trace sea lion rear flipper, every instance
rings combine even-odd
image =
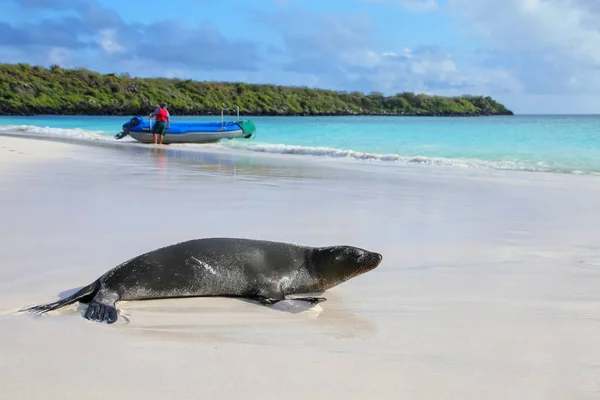
[[[81,302],[86,302],[90,300],[97,292],[99,288],[99,284],[97,280],[89,285],[85,286],[75,293],[70,296],[55,302],[47,304],[43,304],[19,310],[21,312],[29,311],[35,313],[44,313],[58,309],[74,303],[78,301]]]
[[[118,318],[118,314],[116,308],[112,306],[100,303],[94,300],[89,305],[87,310],[85,314],[85,318],[95,321],[100,322],[107,321],[108,325],[114,323]]]
[[[116,322],[118,318],[118,313],[115,305],[117,298],[116,293],[106,292],[101,290],[90,303],[85,314],[85,319],[101,322],[105,321],[109,324]]]

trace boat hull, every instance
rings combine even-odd
[[[240,129],[223,132],[208,132],[204,131],[179,133],[171,133],[167,131],[163,138],[162,144],[183,143],[212,143],[224,139],[244,138],[247,135]],[[133,138],[143,143],[154,143],[154,136],[152,132],[148,130],[144,131],[130,131],[129,135]]]
[[[162,141],[163,144],[182,143],[210,143],[225,139],[250,138],[255,134],[255,128],[253,122],[248,120],[243,121],[217,122],[179,122],[171,123],[169,128],[166,131]],[[114,136],[117,139],[121,139],[128,135],[139,142],[146,143],[154,143],[154,136],[150,124],[139,117],[134,117],[123,125],[123,131]]]

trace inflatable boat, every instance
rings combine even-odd
[[[220,122],[171,122],[170,127],[166,132],[163,139],[163,144],[180,143],[207,143],[214,142],[224,139],[247,138],[253,137],[256,131],[254,123],[250,120],[239,120],[239,108],[237,121],[224,121],[222,113]],[[145,143],[154,143],[154,138],[152,130],[152,120],[145,121],[142,117],[137,116],[132,118],[127,122],[122,125],[122,131],[115,135],[115,139],[122,139],[128,135],[138,141]]]

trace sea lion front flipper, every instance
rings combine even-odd
[[[314,305],[326,301],[327,299],[323,297],[304,297],[300,298],[293,298],[290,300],[295,300],[304,301],[308,302]]]
[[[285,296],[282,291],[274,289],[267,292],[262,292],[265,294],[258,294],[250,297],[258,301],[264,305],[272,305],[280,301],[285,300]]]
[[[278,299],[269,297],[259,296],[257,298],[258,302],[259,301],[264,305],[272,305],[278,302],[284,300],[282,299]]]
[[[85,314],[85,319],[101,322],[107,321],[108,325],[117,321],[118,317],[118,313],[115,305],[116,301],[116,295],[113,293],[108,293],[100,291],[90,303]]]

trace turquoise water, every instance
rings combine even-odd
[[[257,135],[254,139],[225,141],[219,145],[247,151],[354,159],[361,162],[382,162],[391,165],[415,163],[445,166],[573,173],[600,173],[600,116],[513,116],[474,118],[407,117],[361,117],[250,117],[257,125]],[[84,140],[112,140],[128,117],[65,117],[44,116],[40,117],[0,117],[0,129],[6,132],[75,137]],[[173,115],[173,121],[216,121],[221,117],[181,117]]]

